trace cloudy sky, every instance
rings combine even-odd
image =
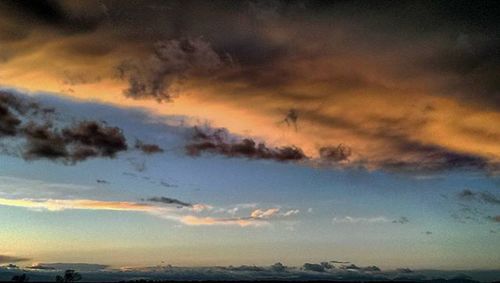
[[[37,267],[55,263],[87,263],[110,268],[139,268],[171,264],[177,266],[270,266],[276,262],[299,267],[295,272],[323,272],[334,269],[325,264],[333,260],[336,269],[367,273],[402,268],[452,270],[498,270],[500,261],[500,41],[499,4],[494,1],[378,1],[208,1],[25,1],[0,2],[0,249],[0,264]]]

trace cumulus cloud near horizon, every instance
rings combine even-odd
[[[93,282],[98,281],[123,281],[139,278],[149,280],[265,280],[273,279],[278,280],[326,280],[345,281],[376,280],[417,281],[430,280],[438,278],[450,280],[465,277],[483,282],[495,280],[500,272],[499,270],[448,270],[444,271],[438,270],[413,270],[406,267],[385,270],[373,265],[364,267],[353,264],[345,265],[332,264],[325,261],[318,263],[305,263],[301,266],[288,266],[280,262],[270,265],[244,265],[189,267],[166,265],[139,267],[128,267],[116,268],[101,264],[89,263],[41,263],[25,267],[0,266],[0,280],[9,280],[12,276],[21,272],[25,273],[34,281],[49,281],[66,269],[73,269],[82,274],[85,281]]]

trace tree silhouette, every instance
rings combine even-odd
[[[19,283],[27,282],[29,281],[29,277],[25,274],[21,274],[23,275],[16,275],[12,277],[11,281]]]
[[[82,278],[81,274],[80,274],[74,270],[66,270],[64,274],[64,276],[57,275],[56,278],[56,282],[61,283],[69,283],[78,281],[82,279]]]

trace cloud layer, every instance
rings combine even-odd
[[[382,270],[376,266],[360,267],[354,264],[339,266],[326,262],[316,263],[306,263],[301,267],[287,266],[279,262],[269,266],[242,265],[238,266],[190,267],[182,267],[167,265],[148,267],[113,269],[101,264],[57,263],[43,263],[38,265],[42,270],[27,267],[26,269],[16,268],[0,267],[0,280],[9,280],[14,274],[26,273],[33,281],[48,281],[52,280],[65,269],[70,268],[79,271],[83,276],[83,280],[91,282],[101,281],[126,281],[134,279],[188,281],[213,280],[217,281],[224,280],[236,281],[247,280],[260,280],[266,282],[266,280],[299,281],[322,280],[349,281],[385,281],[389,280],[402,281],[423,282],[434,279],[445,280],[451,280],[448,282],[463,282],[464,277],[470,280],[479,280],[469,282],[486,282],[493,281],[498,275],[498,270],[473,271],[465,270],[450,271],[430,270],[411,270],[407,268],[402,268],[395,270]]]
[[[62,92],[66,95],[89,98],[122,105],[143,105],[157,112],[179,114],[209,120],[237,135],[250,137],[235,144],[207,144],[212,152],[233,156],[232,147],[245,148],[253,158],[282,155],[273,149],[293,146],[294,158],[302,158],[297,149],[304,155],[334,166],[357,167],[400,172],[461,170],[498,171],[500,159],[499,130],[495,125],[500,121],[497,78],[500,46],[497,13],[500,9],[497,3],[481,2],[471,6],[461,2],[456,5],[440,2],[373,4],[334,2],[325,4],[307,1],[270,3],[249,1],[228,4],[223,2],[203,3],[189,1],[169,3],[146,2],[138,7],[130,2],[98,1],[83,5],[54,1],[42,2],[32,9],[28,5],[2,4],[0,37],[5,41],[0,50],[2,83],[13,86]],[[2,131],[9,131],[17,122],[11,119],[2,121]],[[267,147],[261,152],[255,139],[264,141]],[[192,152],[209,151],[192,145]],[[174,102],[156,105],[153,101]],[[236,150],[236,156],[249,157]],[[419,24],[425,17],[427,24]]]
[[[282,210],[278,207],[260,208],[256,205],[248,206],[239,206],[229,209],[201,203],[190,203],[173,198],[164,196],[144,198],[140,201],[104,200],[81,198],[87,195],[97,192],[90,187],[74,186],[67,184],[50,184],[34,181],[26,181],[21,179],[5,177],[0,177],[0,180],[6,181],[7,185],[0,185],[0,205],[4,206],[25,208],[35,211],[47,211],[58,212],[68,210],[83,210],[116,211],[135,212],[142,213],[190,226],[210,226],[217,225],[247,227],[254,227],[269,226],[272,222],[294,217],[300,212],[296,209]],[[116,198],[116,195],[108,194],[107,198]]]

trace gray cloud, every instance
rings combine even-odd
[[[272,271],[279,272],[284,272],[286,271],[288,267],[284,265],[280,262],[278,262],[270,266],[270,268]]]
[[[33,100],[16,95],[4,90],[0,90],[0,138],[8,136],[15,136],[19,133],[21,125],[25,120],[36,119],[46,120],[47,118],[46,114],[53,113],[54,109],[43,107]]]
[[[310,263],[303,263],[305,264],[301,267],[305,270],[308,271],[321,272],[325,272],[325,268],[324,266],[320,264]]]
[[[90,272],[101,271],[106,269],[109,267],[108,265],[88,263],[39,263],[38,265],[29,267],[29,268],[34,269],[57,270],[73,270],[83,272]]]
[[[145,200],[145,201],[162,203],[166,204],[170,204],[182,207],[192,207],[192,204],[175,199],[166,197],[152,197]]]
[[[108,126],[104,123],[95,121],[83,121],[74,123],[69,126],[64,126],[59,130],[54,124],[50,116],[55,112],[52,108],[45,108],[33,100],[20,95],[16,95],[2,90],[0,94],[0,138],[7,136],[25,142],[21,146],[21,155],[25,160],[46,159],[57,161],[62,161],[67,164],[72,164],[93,157],[99,157],[114,158],[118,152],[127,150],[126,140],[120,128]]]
[[[18,126],[21,124],[21,120],[17,118],[15,114],[14,115],[12,108],[17,111],[19,111],[18,108],[17,100],[12,96],[4,93],[0,93],[0,136],[13,136],[16,134]]]
[[[409,219],[407,217],[403,216],[398,219],[393,220],[392,223],[403,224],[405,224],[409,222]]]
[[[234,140],[229,137],[229,133],[225,129],[207,130],[205,131],[195,126],[192,142],[186,145],[186,151],[189,156],[199,156],[201,153],[205,152],[218,154],[229,157],[237,157],[253,159],[268,159],[282,162],[306,160],[308,158],[299,147],[289,146],[274,148],[269,148],[263,143],[257,143],[252,139],[248,138],[237,140],[239,139]]]
[[[53,128],[51,124],[39,125],[31,123],[24,127],[23,132],[27,142],[26,147],[23,153],[23,157],[28,160],[44,158],[54,160],[61,160],[65,162],[73,163],[85,160],[92,157],[101,157],[114,158],[118,152],[127,150],[126,140],[120,128],[114,127],[110,127],[102,123],[91,121],[83,121],[62,129],[61,132]]]
[[[480,192],[475,192],[468,189],[465,189],[457,194],[460,200],[469,201],[477,201],[488,204],[495,205],[500,205],[500,199],[491,193],[486,191]]]
[[[316,280],[353,281],[386,281],[390,280],[421,281],[425,279],[431,279],[440,278],[441,281],[453,279],[462,274],[482,282],[491,282],[497,279],[500,272],[499,270],[477,270],[471,271],[463,270],[457,271],[449,270],[445,271],[437,270],[411,270],[407,268],[394,270],[380,271],[375,267],[371,267],[355,269],[343,269],[337,268],[325,269],[321,272],[294,267],[287,267],[282,264],[275,264],[271,266],[255,266],[251,265],[208,267],[180,267],[168,265],[137,268],[109,269],[105,265],[93,264],[63,264],[46,264],[42,266],[57,268],[52,270],[27,269],[23,270],[33,281],[50,281],[66,267],[73,267],[81,273],[85,281],[94,282],[130,281],[138,278],[149,280],[197,281],[206,280],[222,281],[263,280],[301,281]],[[9,269],[4,267],[0,267],[0,280],[9,281],[18,271]],[[321,264],[311,264],[315,266],[321,266]]]

